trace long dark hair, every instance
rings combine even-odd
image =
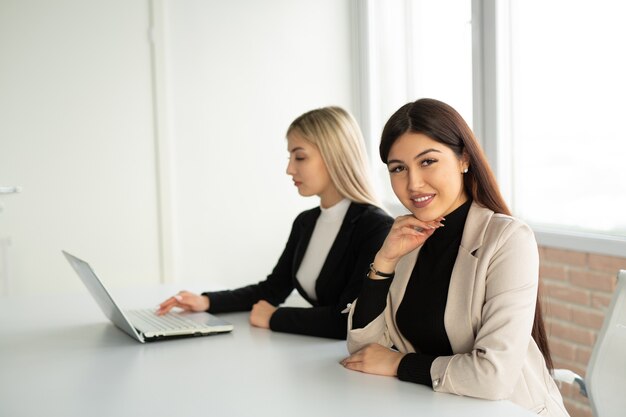
[[[450,106],[440,101],[432,99],[421,99],[405,105],[395,112],[387,122],[383,130],[379,150],[380,156],[383,163],[387,164],[390,149],[397,139],[407,132],[423,134],[434,140],[447,146],[460,158],[465,154],[468,158],[469,166],[468,172],[463,175],[465,191],[476,203],[498,213],[512,215],[501,194],[494,175],[481,148],[472,131],[459,113]],[[532,336],[544,357],[548,369],[552,371],[553,365],[543,319],[539,293],[538,290]]]

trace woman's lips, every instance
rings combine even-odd
[[[435,194],[422,194],[420,195],[411,197],[411,200],[414,207],[419,208],[423,208],[425,207],[432,202],[435,196]]]

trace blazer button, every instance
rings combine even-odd
[[[440,384],[440,379],[436,379],[432,382],[433,388],[437,388]]]

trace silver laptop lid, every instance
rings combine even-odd
[[[114,324],[119,328],[140,342],[144,343],[144,339],[131,324],[122,311],[115,302],[103,284],[88,263],[64,251],[61,251],[76,272],[103,312],[109,319]]]

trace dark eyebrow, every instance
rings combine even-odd
[[[433,148],[431,148],[421,152],[412,159],[416,159],[419,158],[422,156],[428,153],[433,152],[441,153],[442,152],[438,150]],[[387,166],[388,165],[392,163],[403,163],[402,161],[398,160],[388,160],[387,162]]]

